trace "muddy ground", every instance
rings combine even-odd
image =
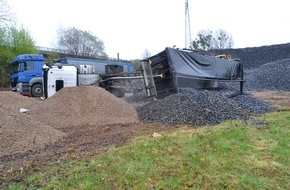
[[[106,150],[111,146],[121,146],[129,140],[141,135],[151,135],[155,132],[174,129],[176,127],[166,127],[159,125],[137,123],[135,124],[116,124],[98,127],[88,125],[80,126],[75,126],[70,128],[62,129],[63,132],[67,133],[67,136],[61,140],[53,144],[48,145],[41,149],[33,150],[22,153],[19,153],[0,157],[0,187],[7,180],[7,176],[19,173],[19,171],[25,172],[34,171],[42,165],[50,163],[63,161],[67,160],[84,158],[91,155],[99,154]],[[252,94],[256,97],[270,103],[271,105],[279,107],[286,107],[290,108],[290,92],[272,91],[267,91],[265,92],[253,92]]]
[[[34,170],[40,165],[56,162],[67,161],[74,159],[79,159],[102,153],[112,146],[119,146],[125,143],[129,140],[141,135],[147,135],[151,136],[155,132],[171,129],[169,128],[158,125],[136,124],[129,124],[125,125],[117,125],[97,127],[85,126],[81,126],[72,128],[68,131],[68,135],[60,141],[45,147],[45,148],[33,151],[28,151],[24,153],[19,153],[12,155],[0,157],[2,179],[1,184],[7,175],[10,175],[22,171]]]
[[[259,91],[257,92],[252,92],[253,96],[254,96],[260,99],[264,100],[270,104],[276,107],[281,108],[283,107],[290,108],[290,92],[288,91]]]

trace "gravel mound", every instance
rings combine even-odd
[[[39,100],[23,96],[19,94],[12,92],[0,92],[0,157],[6,155],[10,155],[23,152],[36,150],[37,148],[41,148],[50,143],[55,142],[64,137],[64,133],[40,122],[33,119],[26,113],[21,113],[17,110],[20,108],[28,108],[28,109],[42,102]]]
[[[272,107],[267,103],[254,97],[250,94],[242,94],[244,95],[239,95],[232,98],[232,99],[237,106],[242,108],[246,112],[249,114],[260,114],[274,111],[276,109]]]
[[[148,98],[148,96],[145,91],[142,91],[142,92],[135,94],[125,98],[124,100],[129,103],[140,103],[149,102],[151,99]]]
[[[136,109],[137,110],[141,121],[147,123],[160,123],[166,125],[176,125],[185,124],[191,126],[207,125],[216,124],[226,120],[239,119],[244,119],[247,115],[252,114],[264,113],[273,110],[269,105],[264,102],[260,101],[249,95],[237,96],[234,98],[229,98],[224,95],[223,92],[215,91],[191,89],[187,89],[181,93],[177,93],[147,104]]]
[[[244,78],[245,79],[244,88],[245,91],[256,91],[267,90],[290,91],[290,87],[289,83],[290,79],[290,59],[282,59],[284,60],[280,60],[273,62],[264,64],[258,68],[247,70],[246,69]],[[229,88],[237,90],[239,89],[239,83],[235,82],[229,82],[225,83],[222,83]]]
[[[67,87],[60,90],[53,96],[47,99],[40,105],[33,107],[29,113],[30,116],[46,124],[58,129],[84,125],[99,126],[103,126],[115,124],[123,124],[136,123],[139,121],[137,112],[132,106],[123,100],[116,97],[104,89],[99,87],[85,86],[79,87]]]
[[[15,110],[21,108],[26,108],[28,109],[42,102],[40,99],[37,99],[21,95],[17,93],[9,91],[0,91],[0,107],[2,108]]]
[[[246,75],[246,81],[245,86],[247,90],[279,90],[290,91],[290,59],[283,59],[285,60],[280,60],[262,65],[262,66],[255,70],[255,72],[251,72],[247,77]]]
[[[290,58],[290,43],[285,43],[287,44],[281,44],[265,46],[257,47],[246,48],[232,49],[222,49],[210,50],[209,52],[213,53],[214,54],[230,54],[234,58],[240,58],[241,62],[242,62],[245,69],[250,69],[257,68],[266,63],[275,62],[275,61]]]
[[[139,122],[138,114],[134,108],[124,101],[116,97],[102,88],[96,87],[73,87],[62,89],[53,96],[43,101],[39,99],[26,97],[13,92],[0,92],[0,157],[28,151],[33,151],[60,140],[67,134],[76,130],[81,130],[81,126],[88,126],[93,127],[117,124],[129,124]],[[25,113],[20,113],[18,108],[27,108],[29,111]]]

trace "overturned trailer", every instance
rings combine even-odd
[[[64,57],[53,61],[53,64],[57,66],[76,66],[78,73],[77,78],[79,87],[80,86],[96,85],[106,89],[107,90],[118,97],[122,97],[125,93],[125,89],[127,88],[126,84],[126,80],[124,78],[132,75],[134,69],[132,64],[128,61],[122,61],[104,60],[88,59],[80,58]]]
[[[195,51],[182,50],[171,48],[166,48],[165,50],[149,58],[142,61],[142,67],[146,91],[149,96],[162,98],[173,93],[179,92],[183,88],[214,88],[218,87],[219,82],[240,82],[240,91],[242,94],[244,81],[243,72],[243,67],[241,62],[237,61],[218,58],[201,52]],[[162,77],[153,77],[159,75]]]

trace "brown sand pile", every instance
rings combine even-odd
[[[32,107],[43,102],[33,98],[26,97],[16,93],[12,92],[0,92],[0,157],[5,155],[9,155],[30,150],[34,150],[43,147],[47,144],[55,142],[64,136],[64,133],[57,130],[51,127],[33,119],[26,113],[21,113],[17,110],[20,108],[25,108],[29,110]]]
[[[17,93],[9,91],[0,91],[0,107],[7,109],[10,109],[15,110],[20,108],[24,108],[29,109],[34,106],[38,104],[42,103],[42,100],[21,95]]]
[[[54,143],[66,135],[65,133],[58,130],[61,129],[66,132],[72,133],[76,130],[81,130],[82,126],[88,126],[93,127],[120,124],[130,124],[139,122],[138,115],[134,108],[123,100],[116,97],[102,88],[96,87],[72,87],[62,89],[53,96],[43,101],[39,99],[26,97],[13,92],[0,92],[0,156],[9,155],[24,152],[30,150],[34,150],[41,148],[50,143]],[[27,113],[20,113],[18,108],[25,108],[29,110]]]
[[[79,87],[67,87],[60,90],[53,96],[47,99],[41,104],[34,107],[28,114],[32,117],[46,124],[58,129],[63,129],[68,127],[85,125],[96,126],[103,126],[115,124],[126,124],[139,122],[138,116],[136,110],[129,104],[123,100],[118,98],[102,88],[89,86],[83,86]]]

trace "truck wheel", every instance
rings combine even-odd
[[[36,84],[34,85],[33,85],[31,90],[33,98],[34,97],[41,97],[43,94],[43,89],[41,84]]]

